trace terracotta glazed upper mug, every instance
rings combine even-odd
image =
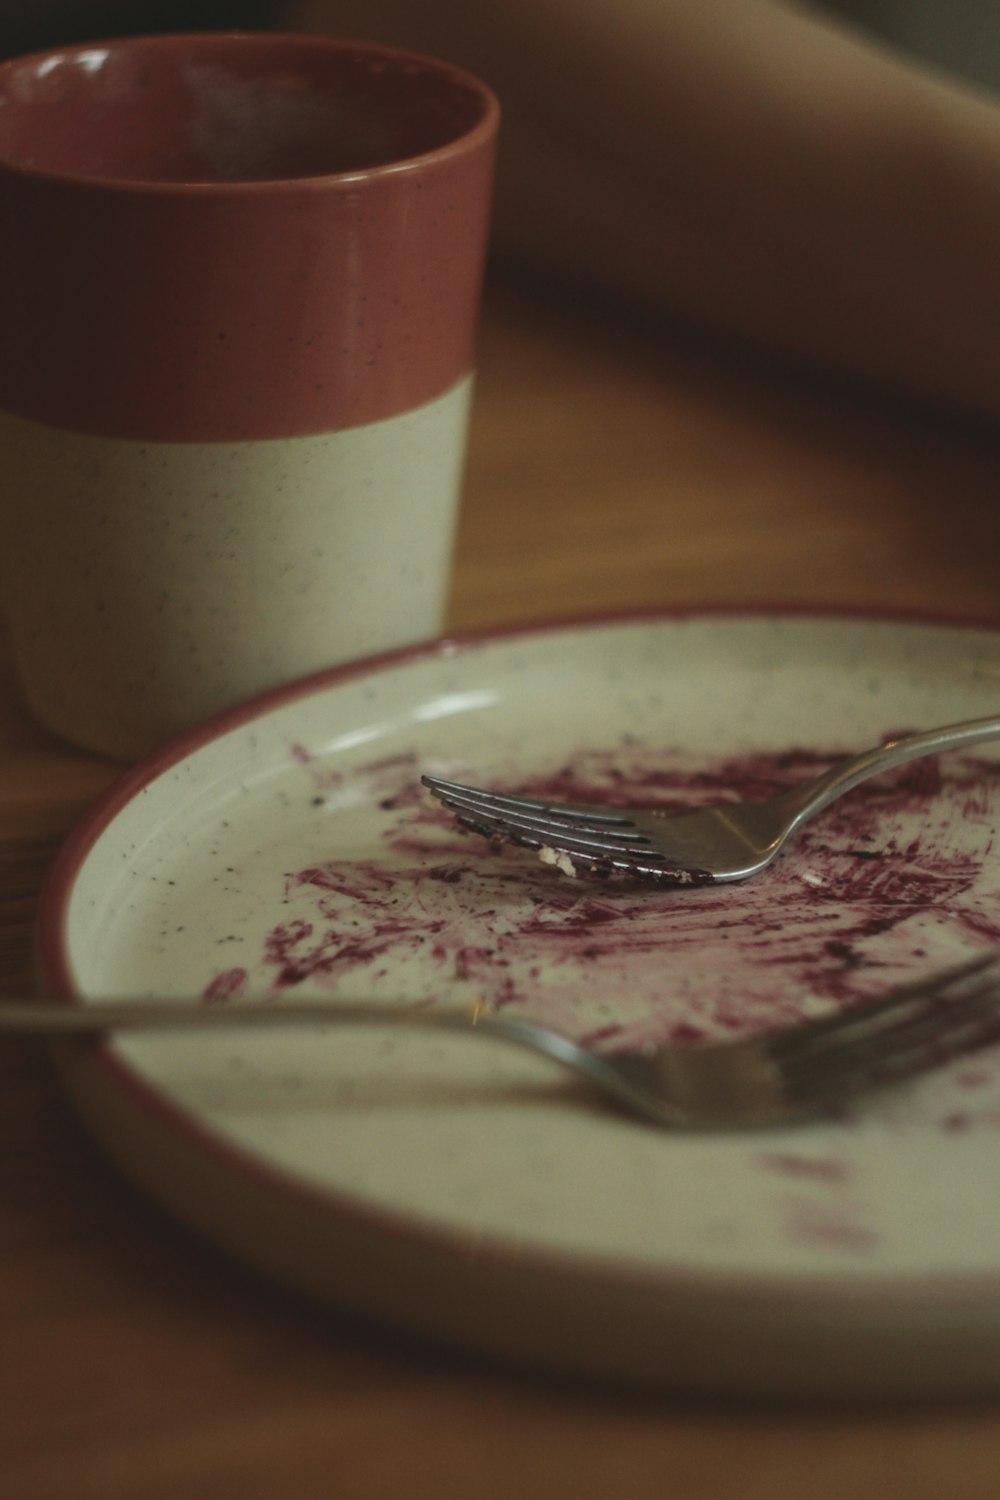
[[[213,34],[120,39],[0,63],[0,595],[23,688],[39,719],[72,742],[113,755],[138,755],[213,711],[312,670],[435,635],[442,625],[463,459],[498,118],[496,99],[477,79],[435,60],[332,38]]]

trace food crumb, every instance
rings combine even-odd
[[[564,874],[572,878],[577,878],[579,872],[568,854],[556,850],[548,846],[542,846],[538,852],[538,858],[544,864],[556,867]]]

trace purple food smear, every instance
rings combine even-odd
[[[789,1177],[803,1179],[815,1183],[843,1184],[851,1178],[851,1166],[846,1162],[836,1158],[819,1158],[792,1152],[762,1152],[758,1158],[760,1164],[769,1170]]]
[[[239,997],[246,992],[248,976],[246,969],[240,966],[219,971],[204,989],[202,997],[206,1003],[213,1004]]]
[[[788,1196],[779,1206],[785,1232],[789,1239],[806,1249],[833,1250],[858,1258],[870,1256],[878,1248],[880,1237],[867,1221],[859,1206],[840,1202],[832,1203]]]
[[[769,869],[742,884],[679,888],[568,878],[524,849],[500,848],[463,829],[419,787],[422,766],[413,754],[380,759],[345,777],[297,745],[291,755],[317,794],[351,781],[384,823],[368,858],[327,860],[289,871],[275,898],[276,921],[251,972],[255,991],[277,998],[301,985],[327,992],[364,980],[373,993],[404,993],[408,975],[417,986],[412,998],[477,999],[496,1009],[510,1008],[604,1048],[690,1042],[749,1033],[792,1022],[825,1006],[852,1005],[990,944],[1000,944],[1000,883],[989,862],[1000,811],[1000,763],[956,754],[915,763],[860,785],[810,821]],[[496,784],[534,796],[617,805],[642,803],[680,809],[711,801],[768,797],[827,768],[841,754],[802,750],[697,759],[628,739],[610,750],[581,752],[544,776],[495,778]],[[244,988],[237,971],[223,971],[207,984],[205,998],[217,1001]],[[330,811],[330,853],[337,851],[336,809]]]

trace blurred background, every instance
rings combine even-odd
[[[112,35],[187,30],[294,28],[303,6],[281,0],[0,0],[0,58],[57,44],[84,41]],[[1000,87],[1000,3],[996,0],[815,0],[816,8],[830,11],[906,51],[968,80],[994,89]],[[313,0],[305,9],[308,20],[335,34],[338,30],[338,0]],[[372,10],[378,10],[378,0],[372,0]],[[427,0],[412,0],[417,7]]]
[[[283,7],[279,0],[0,0],[0,56],[8,57],[61,44],[92,40],[114,35],[193,30],[258,29],[281,26]]]

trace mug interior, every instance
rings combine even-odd
[[[80,178],[142,184],[261,182],[369,171],[440,150],[461,139],[487,118],[492,106],[490,93],[469,76],[429,59],[326,38],[242,34],[136,38],[70,47],[0,64],[0,163],[35,172]]]

